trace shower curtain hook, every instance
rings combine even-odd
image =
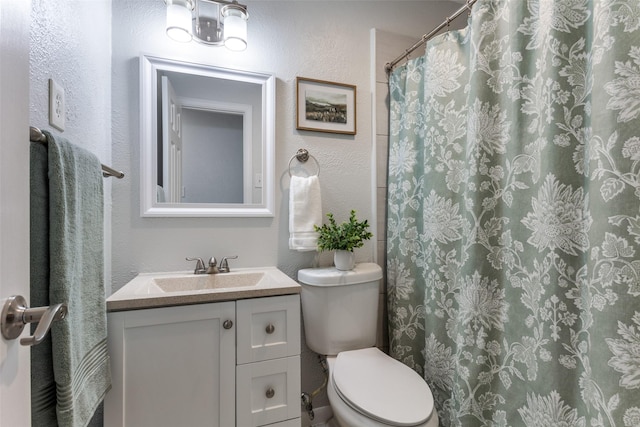
[[[470,3],[470,0],[466,0],[466,5],[468,12],[468,17],[472,16],[471,15],[471,11],[472,11]]]

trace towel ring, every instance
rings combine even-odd
[[[313,155],[309,154],[308,150],[302,148],[297,150],[296,154],[293,155],[289,161],[288,168],[289,176],[292,177],[291,168],[291,162],[295,159],[302,163],[306,163],[310,156],[316,162],[317,168],[316,176],[319,176],[320,172],[320,166],[318,161]]]

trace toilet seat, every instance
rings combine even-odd
[[[422,425],[428,421],[434,411],[433,406],[433,396],[426,382],[412,369],[385,354],[375,347],[357,350],[342,352],[338,354],[333,367],[332,378],[335,389],[340,398],[353,409],[364,415],[385,425],[403,427]]]

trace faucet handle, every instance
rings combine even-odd
[[[234,256],[224,256],[221,261],[218,269],[220,273],[226,273],[230,272],[230,268],[228,264],[228,259],[236,259],[239,257],[236,255]]]
[[[184,258],[188,261],[196,261],[196,265],[195,267],[194,274],[204,274],[206,271],[202,258],[198,257],[192,258],[188,257]]]

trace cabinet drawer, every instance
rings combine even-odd
[[[236,418],[238,426],[261,426],[300,417],[300,356],[294,356],[286,358],[276,359],[237,366],[236,383]]]
[[[293,419],[285,421],[274,423],[263,427],[300,427],[302,422],[300,417],[299,418]]]
[[[275,297],[250,299],[237,301],[237,364],[242,364],[296,355],[300,354],[300,309],[299,294]]]

